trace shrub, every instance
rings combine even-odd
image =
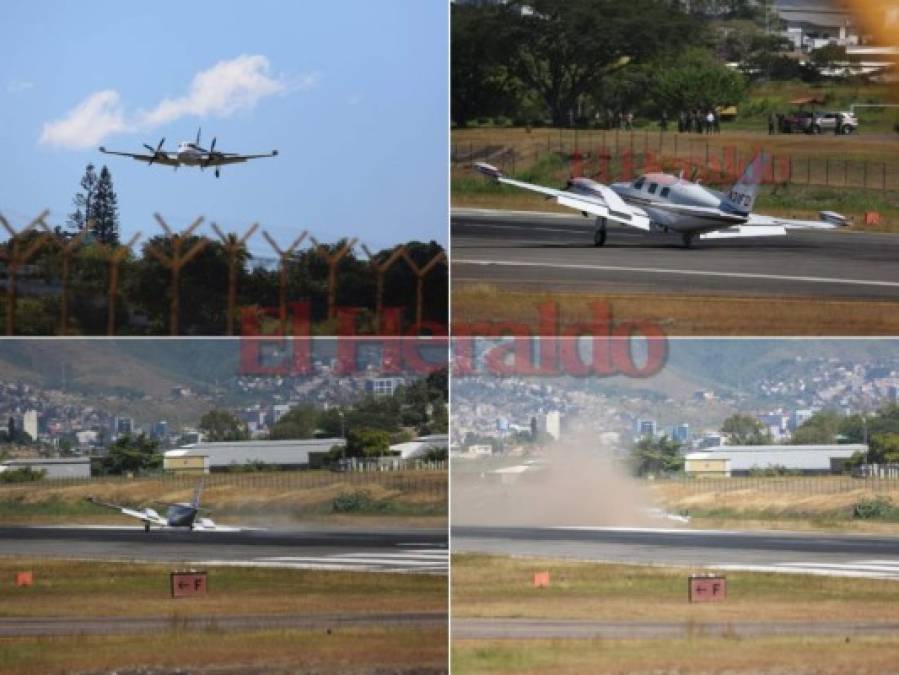
[[[890,499],[884,496],[878,496],[871,498],[864,498],[859,500],[853,507],[853,517],[859,519],[881,519],[890,516],[893,512],[893,506]]]

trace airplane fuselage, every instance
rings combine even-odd
[[[188,166],[200,166],[207,158],[208,154],[193,143],[187,142],[182,142],[179,146],[176,155],[177,160],[180,164]]]
[[[192,528],[195,522],[197,514],[197,508],[191,505],[192,504],[176,504],[169,506],[166,516],[167,527],[185,527]]]
[[[642,208],[650,218],[652,230],[664,232],[671,231],[682,233],[699,233],[716,229],[728,224],[740,222],[744,219],[735,214],[723,212],[723,194],[695,183],[662,173],[652,173],[641,176],[634,181],[613,183],[608,186],[627,203]],[[570,181],[570,191],[587,196],[602,198],[597,183],[589,179],[575,178]],[[689,207],[693,210],[689,212],[676,207]]]

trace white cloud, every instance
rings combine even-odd
[[[149,131],[186,116],[205,117],[210,116],[227,117],[239,112],[253,109],[261,99],[293,90],[307,91],[318,83],[320,77],[316,72],[291,80],[270,75],[270,63],[264,55],[242,55],[234,59],[220,62],[194,76],[187,94],[177,98],[165,98],[149,110],[139,110],[132,115],[125,116],[118,92],[107,90],[92,94],[59,120],[45,123],[40,139],[40,143],[72,149],[84,149],[95,145],[113,134],[137,131]]]
[[[197,74],[193,79],[189,92],[185,97],[163,100],[152,110],[138,114],[137,125],[143,128],[154,128],[188,115],[203,117],[209,115],[227,117],[238,111],[252,109],[261,98],[286,91],[286,84],[282,81],[269,76],[269,60],[263,55],[242,55],[230,61],[221,61],[210,68]]]
[[[11,80],[7,85],[7,93],[19,93],[34,88],[34,83],[29,81],[25,81]]]
[[[119,94],[113,90],[104,90],[93,94],[73,108],[63,119],[44,124],[40,139],[40,143],[74,149],[83,149],[96,145],[109,135],[122,132],[128,129],[122,108]]]

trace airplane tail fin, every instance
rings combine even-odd
[[[195,488],[194,495],[191,504],[194,508],[198,509],[200,505],[200,501],[204,485],[203,479],[200,479],[197,484]]]
[[[727,193],[722,201],[722,209],[731,212],[743,215],[749,214],[752,210],[758,193],[758,188],[761,183],[770,157],[761,151],[747,166],[739,179]]]

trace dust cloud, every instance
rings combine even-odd
[[[620,459],[616,459],[612,448],[599,445],[595,436],[581,432],[553,443],[526,457],[507,457],[499,466],[495,460],[453,459],[451,478],[451,512],[453,525],[486,526],[507,526],[668,527],[672,524],[661,515],[652,515],[653,505],[646,489],[628,473],[628,468]]]

